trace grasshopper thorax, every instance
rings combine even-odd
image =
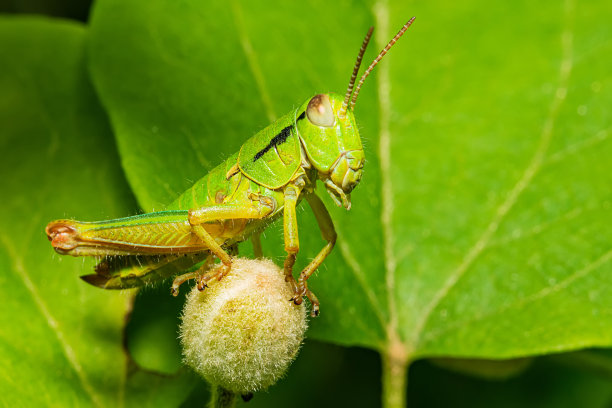
[[[350,209],[350,193],[360,181],[365,160],[365,156],[353,113],[351,110],[340,116],[344,97],[333,93],[314,95],[300,110],[305,113],[297,122],[298,134],[308,162],[317,170],[319,179],[323,181],[328,191],[336,203]]]

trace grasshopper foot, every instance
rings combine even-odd
[[[204,279],[205,277],[203,276],[201,277],[196,279],[196,284],[197,288],[199,291],[203,291],[207,288],[209,287],[207,283],[209,281]]]
[[[220,281],[224,277],[231,271],[231,265],[220,264],[220,265],[216,267],[210,271],[196,278],[197,286],[198,290],[202,291],[208,287],[208,282],[212,280]]]
[[[195,279],[199,276],[198,275],[197,271],[193,272],[187,273],[177,276],[174,280],[171,287],[171,295],[175,297],[179,295],[179,289],[180,285],[191,279]]]
[[[303,297],[307,297],[312,305],[311,317],[317,317],[319,314],[319,303],[318,299],[308,288],[305,282],[300,282],[297,286],[294,292],[294,296],[288,301],[293,301],[295,305],[300,305],[303,301]]]

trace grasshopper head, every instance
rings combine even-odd
[[[318,172],[328,191],[336,203],[350,209],[350,193],[359,182],[361,178],[365,159],[360,137],[357,129],[353,112],[361,88],[365,80],[376,65],[410,26],[414,20],[413,16],[388,43],[364,72],[355,89],[355,83],[362,59],[373,32],[373,27],[369,30],[362,44],[344,97],[332,93],[315,95],[298,111],[302,113],[296,122],[300,139],[309,161]]]
[[[314,95],[305,105],[304,117],[297,121],[298,133],[308,159],[314,168],[318,171],[319,177],[324,183],[329,193],[338,205],[350,210],[350,193],[360,181],[365,160],[365,156],[353,113],[349,110],[340,116],[343,100],[340,95],[331,93]]]

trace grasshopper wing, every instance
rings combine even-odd
[[[103,258],[95,268],[95,274],[80,276],[83,280],[95,286],[105,289],[124,289],[143,286],[161,281],[197,266],[209,256],[209,252],[205,251],[200,253],[176,255],[162,255],[110,256]]]

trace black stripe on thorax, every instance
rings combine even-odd
[[[293,129],[293,125],[289,125],[281,130],[278,134],[273,137],[268,144],[268,145],[255,154],[253,161],[255,162],[271,149],[274,147],[279,145],[285,142],[290,135]],[[300,120],[305,118],[305,112],[302,112],[297,119],[296,122]]]

